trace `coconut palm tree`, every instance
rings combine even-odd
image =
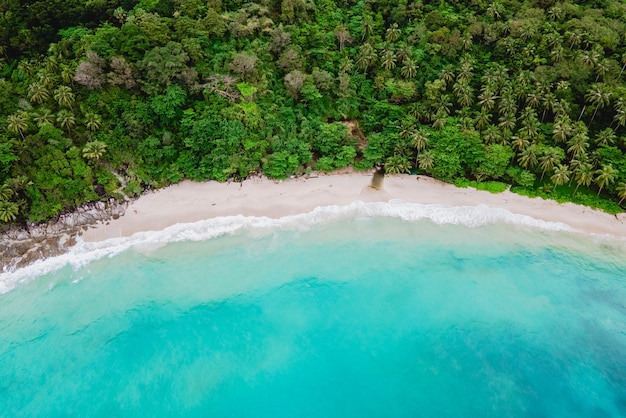
[[[440,111],[435,114],[435,116],[433,122],[432,127],[437,130],[441,130],[445,125],[448,115],[445,111]]]
[[[72,105],[75,101],[75,97],[70,87],[66,86],[59,86],[54,92],[54,97],[58,104],[62,107],[66,107],[72,110]]]
[[[612,128],[606,128],[600,132],[595,136],[594,142],[599,146],[610,146],[614,144],[617,138]]]
[[[587,148],[589,147],[588,136],[584,133],[581,132],[576,134],[567,142],[568,148],[567,152],[571,153],[572,157],[577,157],[583,154],[586,154]]]
[[[384,52],[381,62],[382,66],[387,70],[390,70],[396,67],[396,57],[395,53],[391,50],[388,50]]]
[[[490,111],[495,106],[496,100],[499,97],[494,93],[487,87],[478,97],[481,108],[487,110],[485,111]]]
[[[419,131],[414,132],[411,136],[411,145],[416,149],[416,155],[415,166],[418,166],[418,159],[421,152],[423,150],[428,146],[429,141],[429,137],[428,133],[422,129],[417,130]]]
[[[410,172],[410,164],[406,156],[399,154],[395,154],[387,159],[385,162],[385,169],[387,173],[391,174],[395,174],[406,173]]]
[[[72,111],[64,110],[60,110],[57,114],[57,121],[61,127],[68,130],[68,135],[72,136],[71,135],[71,129],[76,123],[75,117]]]
[[[490,123],[482,133],[482,137],[485,143],[488,144],[498,143],[500,141],[501,137],[501,133],[497,126],[491,124]]]
[[[515,129],[516,125],[516,118],[514,114],[513,113],[509,113],[502,116],[497,120],[499,120],[498,127],[503,130],[513,131]]]
[[[592,164],[585,162],[583,162],[579,164],[574,168],[574,172],[577,184],[573,194],[574,196],[577,192],[578,188],[582,185],[588,187],[593,180]]]
[[[568,137],[571,133],[572,128],[571,125],[571,121],[567,115],[562,117],[558,117],[555,121],[553,127],[553,138],[556,143],[566,142]]]
[[[458,103],[461,107],[467,107],[472,105],[474,99],[473,94],[473,88],[467,83],[463,81],[458,81],[453,84],[452,90],[455,95]]]
[[[614,182],[618,174],[618,170],[614,169],[611,164],[607,164],[602,166],[602,168],[596,171],[595,183],[599,186],[598,196],[599,196],[603,188],[610,184]]]
[[[553,192],[556,188],[556,187],[564,184],[568,182],[570,174],[569,170],[567,166],[560,163],[556,168],[554,173],[551,177],[551,181],[553,182],[554,186]]]
[[[360,46],[359,49],[358,58],[356,63],[357,67],[361,69],[366,73],[368,68],[373,64],[376,59],[376,54],[374,49],[372,45],[368,42]]]
[[[50,95],[48,89],[42,83],[36,82],[32,82],[28,88],[28,92],[29,100],[34,103],[41,104],[49,99]]]
[[[102,141],[91,141],[84,145],[86,146],[83,149],[83,157],[93,161],[98,161],[102,158],[106,151],[107,144]]]
[[[483,130],[490,122],[492,118],[491,116],[485,108],[484,109],[483,107],[474,120],[475,127],[479,130]]]
[[[542,171],[541,180],[543,180],[545,173],[553,170],[555,166],[560,165],[562,156],[559,152],[560,149],[554,148],[548,148],[540,158],[539,160],[539,164]]]
[[[594,84],[588,91],[585,97],[590,104],[595,105],[595,109],[591,119],[589,123],[591,124],[593,121],[599,108],[602,108],[609,104],[610,100],[611,92],[606,91],[604,87],[599,84]]]
[[[604,78],[604,76],[608,73],[610,66],[610,62],[606,59],[601,59],[596,65],[594,71],[597,75],[595,81],[595,82],[599,82],[598,81],[601,76]]]
[[[556,96],[552,93],[547,93],[543,96],[542,101],[542,105],[544,109],[543,112],[541,120],[542,124],[543,122],[547,111],[554,111],[554,108],[556,104]]]
[[[14,195],[14,191],[12,187],[8,184],[7,183],[3,183],[0,187],[0,201],[8,201]]]
[[[434,165],[434,156],[432,152],[433,151],[426,151],[421,153],[420,153],[418,157],[419,167],[422,170],[429,172],[431,171]]]
[[[8,223],[16,219],[19,212],[19,208],[18,204],[14,202],[4,201],[0,201],[0,220],[4,223]]]
[[[518,159],[518,164],[523,168],[527,169],[536,166],[538,162],[536,153],[537,147],[534,143],[522,150]]]
[[[403,77],[408,79],[412,78],[416,76],[418,67],[416,63],[412,60],[412,59],[409,58],[405,59],[402,67],[400,71]]]
[[[457,77],[457,81],[468,83],[470,82],[473,76],[473,66],[472,61],[470,56],[466,55],[460,59],[459,64],[459,71]]]
[[[522,135],[516,135],[511,137],[510,142],[512,147],[518,152],[519,152],[525,149],[529,146],[530,142],[527,138]]]
[[[23,141],[25,140],[24,133],[28,128],[28,118],[26,112],[19,112],[21,113],[10,115],[8,117],[8,123],[7,127],[10,132],[19,133]]]
[[[624,200],[625,198],[626,200],[626,183],[622,182],[621,182],[617,185],[616,190],[617,194],[620,199],[618,203],[618,205],[621,205]]]
[[[99,129],[102,124],[101,116],[97,114],[92,112],[90,112],[85,114],[85,117],[86,127],[93,132],[94,132]]]
[[[33,114],[33,120],[36,124],[39,129],[47,124],[53,125],[55,118],[50,109],[44,108]]]
[[[395,42],[399,39],[400,35],[400,31],[397,23],[393,23],[387,30],[386,33],[385,38],[387,42]]]

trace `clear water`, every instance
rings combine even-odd
[[[233,233],[205,240],[138,246],[78,267],[70,266],[24,281],[0,296],[0,417],[144,417],[167,416],[204,417],[615,417],[626,416],[626,250],[623,243],[511,225],[466,226],[374,216],[351,216],[302,228],[241,228]]]

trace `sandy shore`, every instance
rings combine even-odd
[[[82,238],[87,242],[119,237],[126,237],[138,232],[164,229],[178,223],[193,222],[214,217],[233,215],[279,217],[308,212],[320,206],[349,204],[358,200],[365,202],[386,202],[392,199],[398,199],[413,203],[459,206],[476,206],[481,204],[546,221],[564,223],[581,232],[626,237],[626,214],[616,216],[582,206],[569,203],[563,204],[538,198],[530,198],[509,192],[494,194],[469,188],[460,188],[423,176],[398,175],[385,177],[382,190],[376,190],[369,187],[373,173],[348,173],[276,181],[264,178],[254,178],[240,183],[196,182],[186,181],[142,197],[129,206],[125,214],[118,219],[99,225],[84,232]]]

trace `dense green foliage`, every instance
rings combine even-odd
[[[258,4],[232,0],[162,0],[32,1],[0,0],[0,117],[6,129],[0,129],[0,222],[43,220],[82,203],[110,196],[135,195],[147,187],[158,187],[184,179],[240,179],[258,172],[277,178],[317,170],[328,171],[351,165],[362,170],[384,162],[389,173],[424,172],[446,181],[467,182],[495,192],[503,182],[529,193],[580,201],[615,211],[626,195],[626,73],[626,6],[618,0],[588,1],[520,0],[415,2],[375,0],[259,0]]]

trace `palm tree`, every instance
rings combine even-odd
[[[33,114],[33,120],[37,125],[38,129],[48,124],[52,125],[54,123],[55,119],[50,109],[42,108],[40,111]]]
[[[70,136],[71,136],[71,129],[76,123],[75,117],[72,111],[64,110],[60,110],[57,114],[57,121],[61,127],[67,129]]]
[[[426,148],[429,142],[429,136],[427,132],[422,129],[417,130],[419,131],[414,132],[411,136],[411,145],[416,149],[416,155],[415,166],[419,165],[418,164],[418,159],[421,151]]]
[[[435,115],[432,126],[434,129],[439,130],[443,128],[445,124],[448,114],[444,111],[440,111],[435,114]]]
[[[14,195],[14,191],[12,187],[8,184],[7,183],[3,183],[0,187],[0,201],[7,201]]]
[[[414,78],[417,73],[417,71],[418,67],[412,59],[408,58],[404,60],[404,64],[401,69],[401,75],[405,78]]]
[[[587,101],[596,106],[593,114],[591,119],[589,123],[591,124],[593,121],[599,108],[604,107],[609,104],[611,93],[604,90],[603,86],[594,83],[587,93],[585,97]]]
[[[595,143],[599,146],[610,146],[614,144],[616,140],[616,136],[612,128],[606,128],[599,132],[594,140]]]
[[[485,143],[489,144],[498,143],[501,137],[501,133],[499,129],[495,125],[489,124],[486,128],[482,133],[482,137],[483,137]]]
[[[473,102],[473,88],[467,83],[463,81],[456,81],[453,86],[452,89],[457,99],[458,104],[462,107],[466,107],[470,106]]]
[[[600,53],[596,50],[592,50],[590,51],[582,51],[580,54],[580,60],[583,66],[587,67],[588,68],[594,68],[600,59]]]
[[[411,49],[408,45],[404,44],[399,48],[397,56],[400,62],[405,63],[406,61],[407,60],[411,58],[411,53],[412,53]]]
[[[396,67],[396,57],[394,52],[390,50],[387,50],[383,55],[381,62],[382,66],[387,70],[390,70]]]
[[[391,174],[395,174],[406,173],[410,172],[410,164],[407,158],[403,155],[395,154],[387,159],[385,163],[385,169],[387,173]]]
[[[106,151],[107,144],[102,141],[92,141],[87,143],[83,149],[83,157],[93,161],[97,161],[101,159]]]
[[[481,110],[476,117],[474,121],[475,126],[479,130],[483,130],[490,122],[492,117],[491,116],[485,108],[482,108]]]
[[[101,116],[97,114],[92,112],[90,112],[85,114],[86,127],[93,132],[94,132],[98,129],[99,129],[102,124]]]
[[[565,56],[565,50],[562,45],[558,45],[554,47],[550,53],[551,58],[554,63],[558,63],[564,60]]]
[[[553,191],[557,189],[555,188],[568,182],[570,173],[568,167],[560,163],[555,170],[555,173],[551,177],[551,181],[554,183],[554,187]]]
[[[499,122],[498,125],[501,129],[505,130],[512,131],[515,129],[516,125],[516,119],[514,114],[513,113],[509,113],[504,115],[499,118]]]
[[[54,97],[55,99],[61,107],[67,107],[72,111],[72,105],[75,101],[75,97],[70,87],[66,86],[61,86],[54,91]]]
[[[622,127],[626,125],[626,109],[624,110],[618,110],[615,116],[614,117],[614,122],[616,122],[618,127]]]
[[[432,152],[433,151],[427,151],[420,153],[418,157],[419,164],[419,168],[424,171],[429,172],[431,171],[434,165],[434,156]]]
[[[483,90],[483,91],[479,96],[479,103],[483,109],[487,110],[487,111],[491,110],[494,106],[498,97],[498,96],[491,92],[492,91],[488,88],[487,88]]]
[[[552,93],[547,93],[543,96],[542,101],[542,105],[544,109],[541,120],[542,124],[543,122],[547,111],[553,111],[556,104],[556,98],[554,94]]]
[[[622,182],[621,182],[617,185],[616,190],[617,194],[620,199],[618,203],[618,205],[621,205],[624,200],[625,198],[626,200],[626,183]]]
[[[577,185],[573,193],[574,196],[577,192],[578,188],[582,185],[588,187],[591,183],[593,179],[592,165],[586,162],[581,162],[583,163],[578,164],[576,168],[574,168],[574,172],[576,180]]]
[[[490,3],[486,10],[487,15],[491,17],[496,21],[500,19],[504,13],[505,9],[502,3],[494,1],[495,2]]]
[[[48,89],[41,83],[37,82],[32,82],[28,88],[28,92],[29,100],[34,103],[41,104],[49,98],[50,96]]]
[[[462,82],[469,83],[473,75],[473,67],[470,56],[466,55],[460,59],[459,64],[459,72],[457,78],[457,80]]]
[[[441,70],[439,75],[439,79],[443,80],[447,86],[448,85],[453,81],[455,77],[454,78],[454,73],[451,67],[451,66],[448,65]]]
[[[398,28],[398,23],[394,23],[387,29],[386,33],[385,38],[388,42],[394,42],[398,40],[400,35],[400,31]]]
[[[528,147],[530,143],[530,141],[522,135],[516,135],[511,137],[510,142],[512,147],[518,152],[519,152]]]
[[[602,166],[602,168],[596,171],[596,175],[595,182],[599,187],[598,196],[599,196],[603,188],[608,185],[614,182],[618,174],[618,170],[614,169],[611,164],[607,164]]]
[[[583,154],[586,154],[586,151],[589,146],[588,137],[585,133],[576,133],[567,143],[568,147],[569,146],[567,151],[572,154],[572,157],[577,157]]]
[[[552,171],[557,164],[558,166],[561,162],[561,153],[558,153],[560,149],[554,148],[548,148],[539,160],[540,166],[542,170],[541,180],[543,180],[544,176],[547,171]]]
[[[533,144],[523,149],[518,159],[518,163],[521,167],[526,169],[531,168],[537,165],[537,158],[536,154],[537,146]]]
[[[602,59],[602,60],[598,62],[595,68],[595,72],[597,75],[595,81],[596,82],[598,82],[598,80],[602,75],[603,79],[604,77],[608,72],[610,67],[610,62],[606,59]]]
[[[558,117],[555,121],[553,127],[553,138],[556,143],[562,142],[566,142],[568,137],[571,132],[571,122],[568,116]]]
[[[534,91],[535,92],[532,92],[527,95],[526,102],[527,106],[534,108],[538,107],[540,103],[542,98],[540,94],[538,92]]]
[[[8,124],[7,128],[12,132],[19,133],[23,141],[25,140],[24,133],[28,128],[28,120],[27,116],[25,112],[21,112],[19,113],[8,116]]]
[[[376,58],[375,50],[370,43],[365,43],[359,47],[359,52],[357,61],[356,65],[366,73],[368,68],[372,65]]]
[[[0,220],[4,223],[8,223],[16,219],[19,212],[19,207],[17,203],[6,201],[0,201]]]
[[[441,95],[435,107],[435,113],[444,113],[447,115],[451,114],[450,113],[450,109],[452,106],[451,100],[449,95],[448,94],[445,94]]]

